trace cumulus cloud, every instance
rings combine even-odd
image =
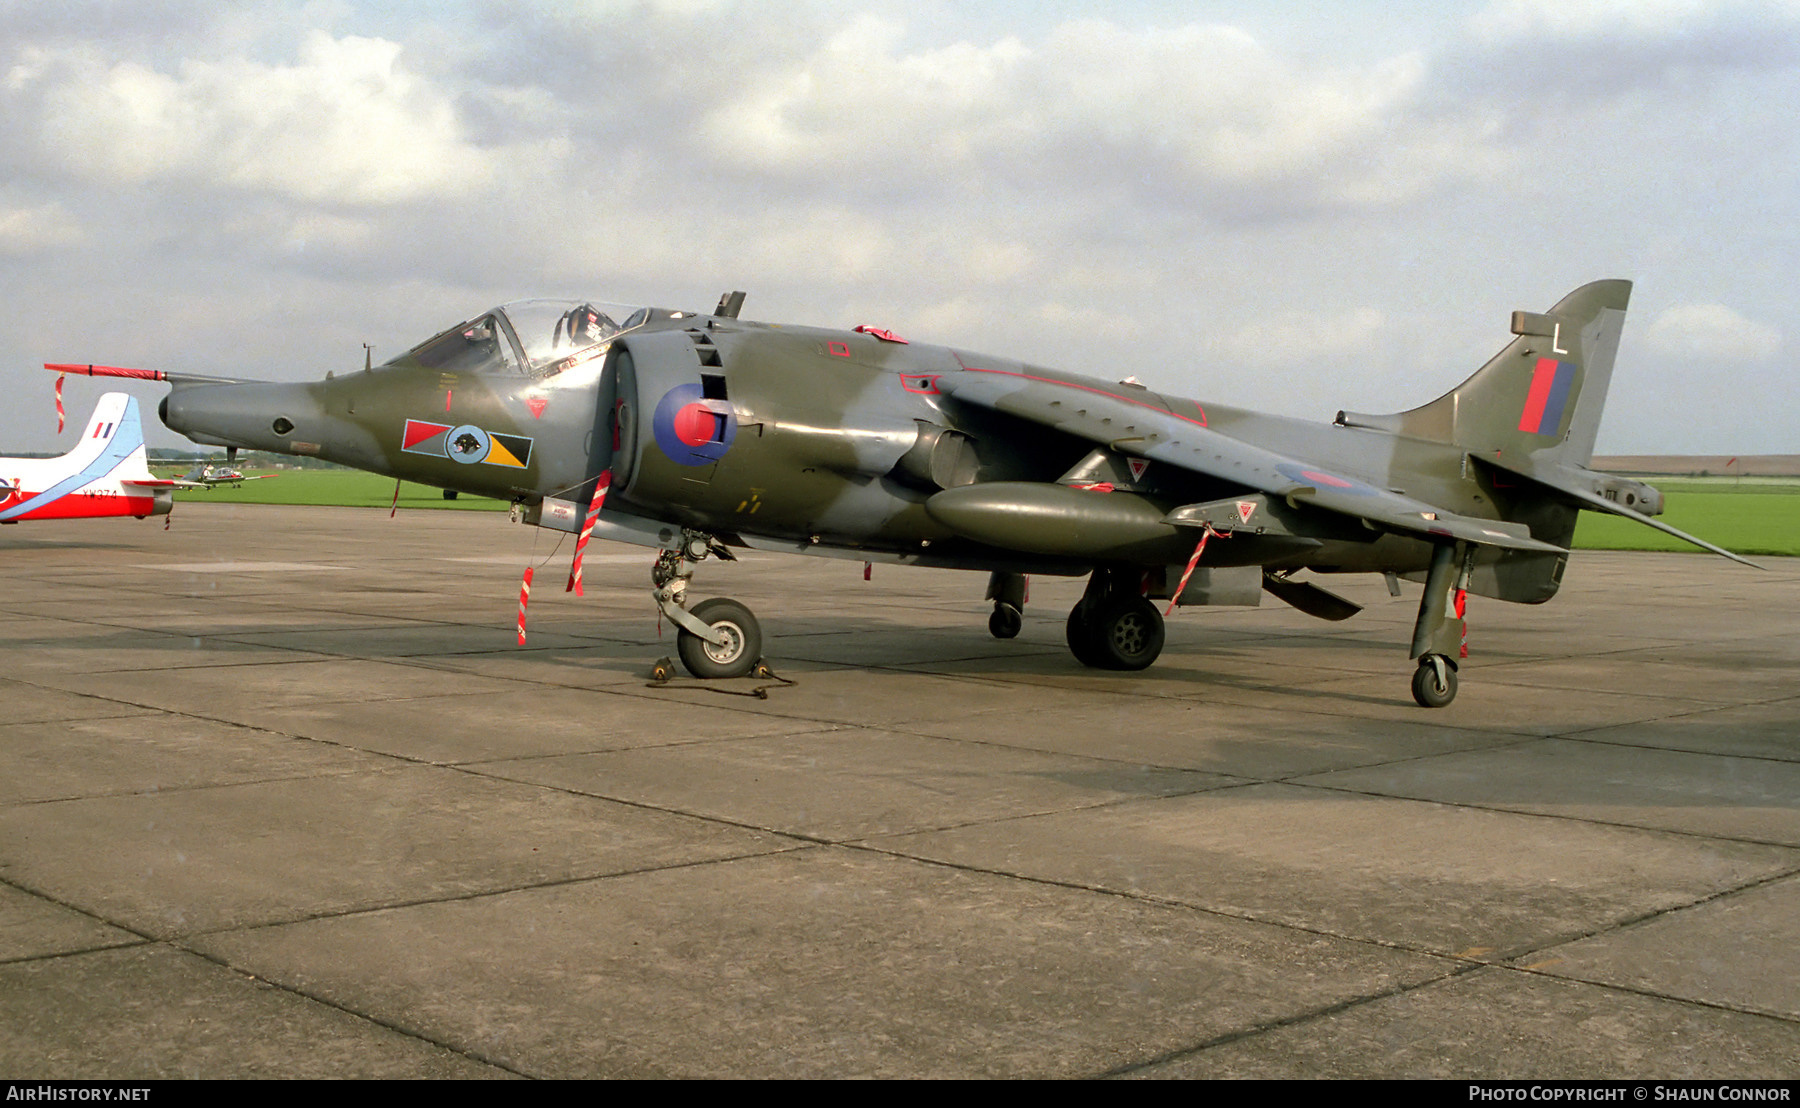
[[[1211,338],[1211,345],[1224,356],[1241,364],[1265,366],[1302,364],[1312,361],[1332,361],[1375,349],[1377,338],[1388,322],[1384,313],[1369,306],[1328,313],[1295,309],[1270,311],[1242,324],[1226,328]]]
[[[1060,18],[1057,5],[1011,10],[873,0],[806,0],[783,7],[726,0],[579,0],[498,4],[282,0],[223,6],[192,0],[24,5],[0,45],[0,138],[10,173],[0,188],[0,268],[43,341],[15,335],[22,362],[62,357],[98,297],[140,318],[87,360],[182,358],[196,371],[316,377],[314,365],[360,364],[363,340],[390,352],[457,318],[520,295],[580,295],[705,309],[727,288],[748,288],[755,318],[890,326],[908,336],[1295,414],[1392,407],[1425,365],[1465,370],[1493,351],[1486,336],[1505,311],[1615,268],[1688,304],[1645,343],[1690,359],[1699,348],[1768,374],[1794,316],[1765,286],[1790,284],[1795,132],[1783,108],[1800,88],[1796,4],[1497,0],[1472,21],[1350,7],[1317,16],[1346,32],[1340,43],[1296,17],[1178,25],[1183,8],[1157,5],[1162,27]],[[242,319],[268,320],[265,346],[244,347]],[[1707,301],[1757,307],[1751,321]],[[184,330],[151,347],[168,319]]]
[[[79,241],[82,234],[80,224],[59,203],[50,203],[26,208],[0,208],[0,255],[26,255]]]
[[[711,109],[703,124],[708,149],[721,161],[790,181],[823,181],[865,192],[896,188],[945,195],[1083,189],[1096,201],[1126,199],[1225,215],[1278,216],[1333,207],[1379,207],[1406,203],[1445,183],[1489,172],[1505,162],[1483,123],[1428,116],[1415,110],[1428,69],[1421,56],[1405,55],[1342,69],[1300,68],[1237,28],[1198,25],[1159,31],[1129,31],[1098,20],[1061,23],[1035,46],[1010,37],[985,45],[962,42],[904,53],[900,25],[862,18],[803,59],[756,75],[742,94]]]
[[[1606,37],[1662,37],[1684,34],[1712,25],[1744,19],[1761,20],[1772,17],[1788,21],[1800,16],[1800,5],[1788,0],[1583,0],[1497,0],[1469,20],[1474,33],[1489,41],[1502,42],[1531,37],[1574,39]]]
[[[223,185],[315,202],[381,205],[478,188],[496,171],[495,155],[463,141],[451,96],[406,69],[397,42],[312,32],[291,64],[268,64],[244,58],[183,61],[170,73],[139,61],[110,61],[94,46],[28,48],[6,74],[5,89],[15,111],[28,102],[37,119],[40,162],[90,181],[133,183],[175,182],[202,187]]]
[[[1778,73],[1800,63],[1800,0],[1498,0],[1469,21],[1472,45],[1452,66],[1463,79],[1461,89],[1487,95],[1502,93],[1526,104],[1613,99],[1625,93],[1647,90],[1683,99],[1692,95],[1695,75],[1755,71]]]
[[[1778,328],[1753,321],[1721,303],[1681,304],[1662,312],[1647,330],[1647,338],[1653,348],[1663,353],[1736,363],[1759,362],[1773,358],[1782,347],[1782,333]]]

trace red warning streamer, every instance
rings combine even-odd
[[[59,374],[56,380],[54,388],[55,407],[58,420],[58,431],[59,435],[64,431],[65,423],[65,412],[62,395],[65,375]]]
[[[1464,619],[1466,612],[1466,601],[1467,593],[1466,589],[1459,589],[1455,591],[1454,602],[1455,617],[1460,620]],[[1460,657],[1468,658],[1467,628],[1465,623],[1462,629],[1462,637],[1460,647]]]
[[[1180,596],[1186,588],[1205,549],[1208,539],[1216,535],[1229,538],[1228,534],[1216,531],[1209,523],[1205,525],[1199,542],[1164,613],[1165,617],[1171,615],[1177,605]]]
[[[578,538],[572,560],[570,572],[565,591],[572,591],[578,596],[584,596],[582,577],[583,555],[601,510],[612,479],[612,472],[608,469],[599,474],[593,499]]]
[[[526,612],[534,571],[534,567],[528,566],[524,570],[520,594],[518,623],[517,627],[518,635],[518,644],[522,646],[526,645]]]
[[[169,379],[163,371],[87,364],[45,363],[45,369],[61,374],[70,373],[91,376],[103,376],[160,381],[165,381]]]

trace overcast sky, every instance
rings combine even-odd
[[[0,267],[5,295],[0,450],[61,450],[44,361],[92,362],[297,381],[360,367],[367,341],[379,360],[495,303],[556,295],[705,310],[727,289],[747,289],[746,318],[825,325],[875,324],[906,336],[1308,418],[1410,407],[1445,392],[1504,344],[1511,309],[1544,310],[1579,283],[1612,276],[1637,282],[1599,447],[1602,452],[1800,453],[1800,309],[1800,0],[1541,0],[1260,3],[732,3],[721,0],[448,3],[0,0]],[[71,377],[66,400],[76,427],[109,384]],[[185,444],[150,418],[151,445]],[[163,387],[132,387],[152,407]]]

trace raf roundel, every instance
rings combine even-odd
[[[672,389],[661,398],[652,416],[652,425],[657,444],[664,454],[679,464],[691,466],[709,465],[720,460],[734,441],[737,428],[735,413],[728,401],[704,398],[700,384],[683,384]]]
[[[1378,495],[1377,490],[1362,482],[1290,463],[1275,466],[1278,472],[1292,480],[1304,485],[1321,486],[1353,495],[1373,496]]]

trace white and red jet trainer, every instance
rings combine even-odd
[[[103,394],[78,445],[64,456],[46,459],[0,458],[0,525],[30,520],[125,516],[140,518],[169,513],[173,500],[172,490],[184,482],[156,478],[149,472],[137,400],[126,393]]]

